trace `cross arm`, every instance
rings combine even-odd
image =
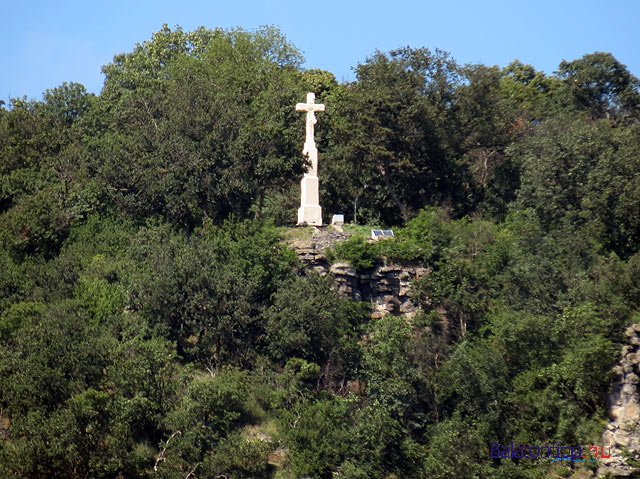
[[[325,111],[325,105],[323,104],[313,104],[303,103],[300,103],[296,104],[296,111],[305,112],[309,112],[313,111],[314,112]]]

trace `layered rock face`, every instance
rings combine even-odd
[[[301,262],[307,271],[315,271],[322,275],[331,274],[335,277],[339,292],[344,296],[357,301],[369,302],[372,306],[372,318],[376,319],[389,314],[401,315],[409,319],[415,317],[417,310],[410,297],[410,282],[430,272],[429,268],[393,265],[378,265],[365,272],[359,272],[346,263],[337,263],[330,265],[323,253],[324,249],[348,238],[346,234],[327,228],[317,230],[309,247],[294,247]]]
[[[334,276],[341,294],[357,301],[371,302],[372,308],[372,318],[376,319],[389,314],[402,315],[411,320],[417,313],[417,308],[412,302],[409,294],[411,281],[429,272],[427,268],[390,265],[380,265],[365,273],[359,273],[345,263],[336,263],[330,266],[329,272]]]
[[[605,449],[610,446],[611,457],[602,459],[597,475],[609,474],[614,477],[640,477],[640,467],[633,467],[640,465],[640,324],[636,324],[629,327],[625,333],[629,343],[622,348],[621,358],[617,366],[613,369],[614,381],[610,398],[610,421],[603,436],[603,441]]]

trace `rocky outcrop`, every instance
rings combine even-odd
[[[640,324],[636,324],[629,327],[625,332],[628,342],[622,349],[620,362],[612,371],[615,377],[610,398],[610,421],[603,436],[603,441],[605,449],[610,446],[611,458],[602,458],[598,475],[608,474],[614,477],[640,477],[640,467],[633,467],[640,463]]]
[[[306,272],[315,271],[323,275],[327,273],[329,269],[329,264],[323,252],[312,247],[293,247],[301,264],[304,268]]]
[[[332,248],[335,244],[348,239],[353,234],[344,232],[341,227],[326,226],[324,227],[315,227],[313,233],[311,243],[311,247],[317,250],[322,251],[328,248]]]
[[[372,304],[372,318],[377,319],[388,314],[401,315],[411,320],[417,313],[417,309],[411,300],[410,293],[411,281],[419,278],[429,272],[427,268],[392,265],[379,265],[369,271],[361,273],[345,263],[335,263],[329,267],[329,273],[334,276],[340,292],[344,296],[357,301],[365,301]]]
[[[369,302],[372,306],[372,318],[376,319],[389,314],[402,315],[409,319],[413,318],[417,313],[417,308],[412,301],[410,295],[411,282],[430,272],[428,268],[411,266],[389,265],[378,265],[366,271],[358,271],[346,263],[339,263],[329,264],[323,252],[325,248],[334,246],[336,242],[347,239],[348,235],[328,228],[316,229],[310,245],[303,247],[294,247],[300,261],[307,272],[315,271],[322,275],[330,274],[334,276],[340,293],[344,296],[357,301]]]

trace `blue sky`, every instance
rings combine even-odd
[[[69,0],[2,0],[2,25],[0,29],[0,100],[24,96],[41,100],[43,91],[69,81],[82,82],[91,92],[100,93],[103,81],[101,66],[111,61],[114,54],[132,51],[135,45],[149,39],[165,23],[191,30],[203,25],[208,28],[242,27],[249,30],[265,24],[277,26],[305,55],[307,68],[321,68],[333,72],[339,81],[353,80],[353,68],[377,50],[386,51],[402,46],[437,48],[448,51],[460,63],[480,63],[503,66],[516,59],[551,74],[563,59],[572,60],[595,51],[610,52],[636,75],[640,77],[640,0],[539,0],[535,1],[505,0],[393,1],[333,0],[314,1],[272,0],[203,0],[185,1],[113,0],[100,2]]]

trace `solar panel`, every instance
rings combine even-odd
[[[393,231],[391,230],[386,230],[372,229],[371,232],[371,237],[376,240],[394,237]]]

